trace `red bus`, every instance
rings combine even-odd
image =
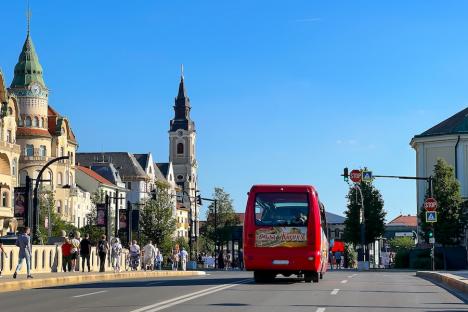
[[[319,200],[318,195],[313,186],[301,185],[254,185],[249,192],[245,215],[243,233],[244,255],[244,262],[246,270],[254,272],[254,278],[256,282],[265,282],[272,281],[278,273],[288,277],[293,274],[304,277],[305,282],[318,282],[326,271],[328,262],[328,245],[325,212],[325,208]]]

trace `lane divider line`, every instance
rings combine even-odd
[[[325,312],[326,308],[320,307],[322,308],[317,308],[316,312]]]
[[[102,293],[107,292],[107,290],[101,290],[103,291],[99,291],[85,294],[73,296],[73,298],[78,298],[92,295]]]
[[[339,291],[339,289],[333,289],[331,293],[329,294],[333,295],[337,295],[337,294]]]
[[[341,283],[344,284],[348,282],[348,280],[342,280]]]
[[[206,289],[187,294],[160,302],[147,306],[131,311],[132,312],[154,312],[159,311],[178,304],[204,296],[226,289],[237,286],[241,284],[244,284],[251,281],[251,279],[246,279],[235,283],[229,284],[224,284],[216,286]]]

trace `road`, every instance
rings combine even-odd
[[[54,312],[95,311],[150,312],[162,311],[173,312],[250,311],[256,312],[335,311],[468,311],[466,303],[446,290],[416,276],[412,273],[382,272],[361,272],[342,271],[329,272],[319,284],[308,284],[291,279],[282,278],[271,284],[254,284],[251,272],[211,272],[208,276],[184,278],[165,278],[123,281],[30,290],[0,294],[0,311],[16,312],[20,311],[35,312],[50,311]]]

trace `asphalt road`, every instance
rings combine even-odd
[[[309,284],[293,279],[281,278],[271,284],[254,284],[251,272],[211,272],[210,275],[185,278],[165,278],[111,282],[4,293],[0,294],[0,311],[11,312],[23,311],[32,312],[49,311],[53,312],[94,311],[150,312],[162,311],[175,312],[248,311],[259,312],[332,311],[468,311],[468,305],[461,299],[444,289],[416,276],[412,273],[380,272],[358,272],[343,271],[329,273],[317,284]]]

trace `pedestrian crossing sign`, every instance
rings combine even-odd
[[[371,182],[372,180],[372,171],[363,171],[362,174],[362,180],[366,182]]]
[[[426,222],[431,223],[437,222],[437,212],[435,211],[426,211]]]

